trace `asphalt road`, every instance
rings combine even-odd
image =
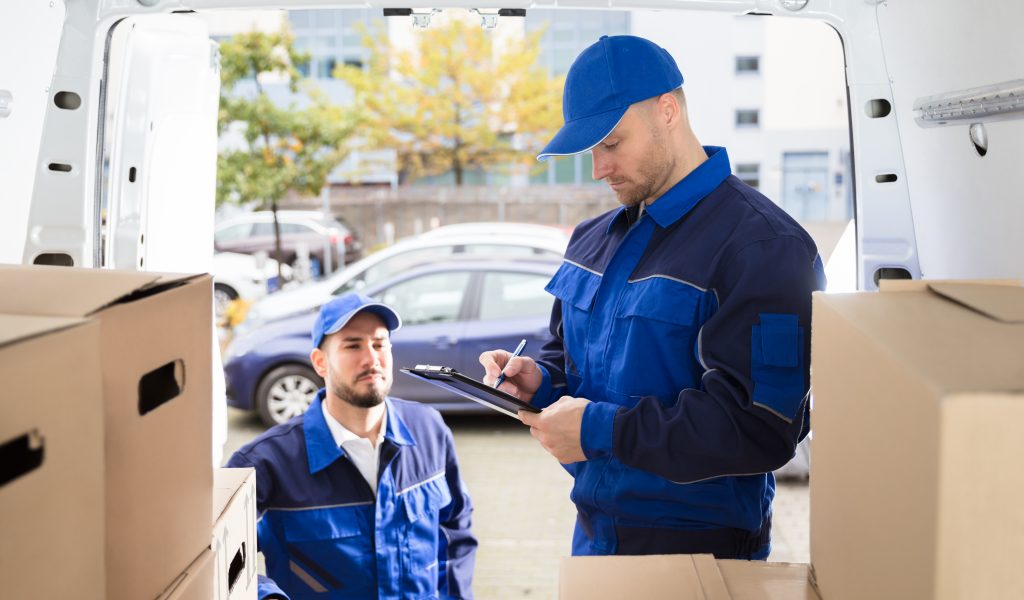
[[[480,542],[474,579],[475,596],[487,599],[556,598],[559,558],[569,555],[571,531],[575,520],[575,511],[569,499],[572,480],[552,457],[546,454],[518,421],[498,414],[491,416],[459,416],[446,419],[453,431],[464,479],[474,503],[474,531]],[[809,562],[808,495],[807,483],[782,483],[778,486],[773,527],[773,551],[769,560],[783,562]],[[229,408],[229,435],[224,457],[263,431],[263,426],[255,416]]]

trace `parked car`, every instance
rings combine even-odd
[[[349,291],[372,287],[398,273],[413,266],[457,256],[488,258],[543,258],[561,260],[568,242],[569,235],[529,237],[511,234],[453,234],[449,235],[422,235],[405,239],[373,254],[322,280],[276,293],[261,300],[251,307],[238,333],[253,329],[263,323],[290,315],[309,311],[319,306],[332,296]]]
[[[277,213],[281,236],[282,259],[285,264],[293,264],[297,258],[299,245],[303,245],[308,249],[310,257],[324,264],[325,244],[331,248],[332,265],[338,266],[339,248],[344,246],[344,263],[350,264],[363,256],[363,246],[352,228],[337,218],[317,211],[298,211],[282,210]],[[257,211],[233,217],[218,224],[214,233],[214,246],[217,251],[250,254],[262,251],[271,257],[275,257],[275,243],[273,213],[269,211]]]
[[[482,351],[495,348],[514,348],[523,337],[529,340],[524,354],[535,357],[547,336],[553,297],[543,289],[561,263],[550,260],[479,260],[461,261],[455,260],[415,268],[366,289],[362,292],[393,307],[403,319],[403,325],[392,337],[394,375],[393,396],[428,403],[445,412],[485,412],[489,409],[399,372],[398,368],[428,363],[449,366],[479,379],[484,375],[477,359]],[[225,354],[225,371],[228,387],[228,405],[257,412],[267,425],[279,424],[305,411],[323,382],[309,365],[310,331],[317,312],[313,311],[270,323],[235,338]]]
[[[277,286],[278,269],[277,261],[267,258],[260,267],[258,259],[251,255],[226,252],[219,252],[214,254],[211,272],[214,278],[214,300],[218,321],[223,317],[231,301],[238,300],[253,302],[266,295],[270,286]],[[285,277],[289,276],[291,269],[287,264],[282,266]]]
[[[565,237],[567,233],[571,233],[572,228],[562,228],[546,225],[528,223],[506,222],[466,222],[441,226],[425,232],[420,236],[425,238],[472,234],[481,235],[512,235],[550,237],[556,239]]]

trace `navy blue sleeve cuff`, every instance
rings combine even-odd
[[[607,402],[592,402],[585,407],[581,429],[581,445],[584,453],[589,460],[612,454],[613,432],[614,419],[620,407],[615,404]]]
[[[552,385],[550,374],[545,367],[538,363],[537,367],[540,371],[542,375],[542,381],[540,386],[534,394],[530,404],[540,409],[545,408],[558,399],[554,394],[554,389]]]

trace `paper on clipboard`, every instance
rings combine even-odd
[[[487,385],[463,374],[450,367],[426,365],[418,365],[412,368],[400,368],[402,372],[447,390],[455,394],[474,401],[514,418],[518,418],[517,413],[521,410],[537,413],[539,409],[507,393]]]

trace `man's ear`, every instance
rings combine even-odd
[[[657,98],[654,109],[658,119],[667,126],[672,127],[677,126],[682,115],[682,110],[679,101],[672,92],[663,94]]]
[[[314,348],[310,354],[310,361],[314,369],[320,377],[326,379],[327,375],[327,355],[321,348]]]

